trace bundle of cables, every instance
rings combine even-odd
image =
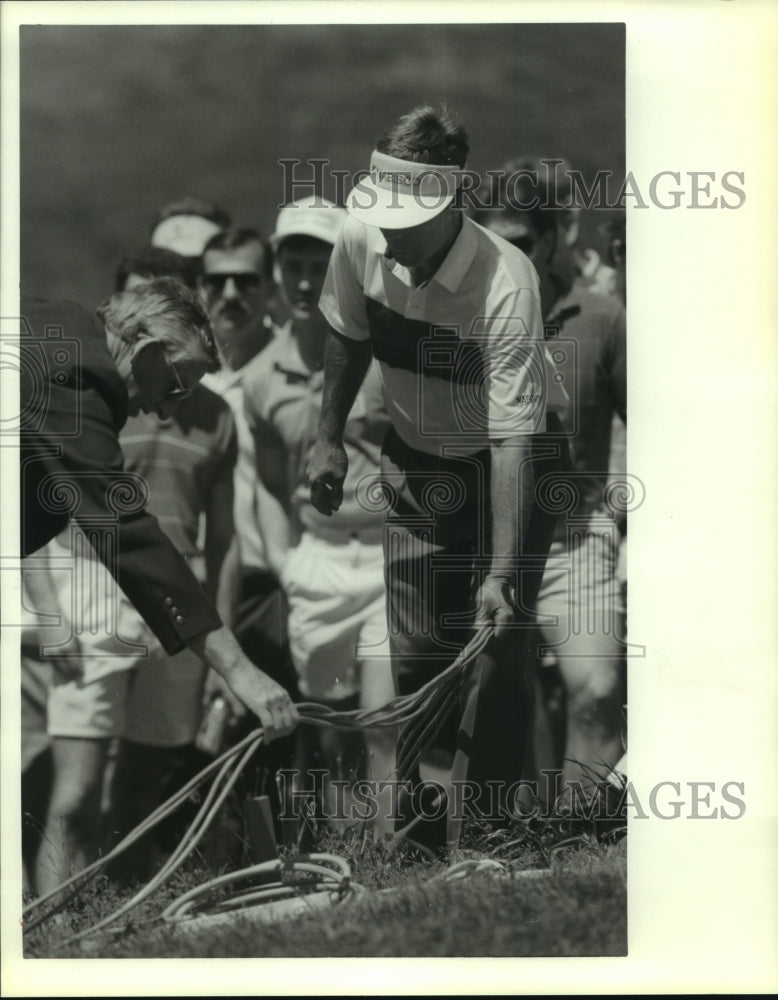
[[[23,910],[24,930],[27,934],[62,910],[87,884],[115,858],[179,808],[200,785],[214,778],[197,814],[177,848],[150,881],[114,913],[63,941],[61,948],[94,934],[125,916],[169,880],[195,850],[253,755],[263,742],[263,729],[256,729],[226,751],[163,803],[107,854],[47,894],[33,901]],[[301,723],[344,730],[402,727],[398,743],[398,777],[401,781],[412,773],[422,754],[456,704],[457,698],[477,659],[492,635],[490,626],[478,631],[451,665],[415,693],[396,697],[378,710],[337,711],[317,703],[306,702],[297,705]],[[256,881],[269,875],[303,875],[291,881],[254,885],[246,892],[232,893],[214,904],[220,912],[274,899],[304,896],[306,890],[323,891],[329,899],[339,901],[362,888],[353,883],[346,862],[332,855],[303,855],[238,871],[208,882],[178,899],[162,915],[166,920],[179,919],[212,905],[216,892],[241,881]]]
[[[317,703],[303,703],[297,705],[302,721],[311,725],[330,726],[344,730],[361,730],[371,728],[394,728],[401,725],[397,746],[397,775],[400,782],[411,776],[424,750],[429,746],[458,701],[459,695],[478,657],[491,639],[493,627],[490,623],[478,631],[450,665],[417,691],[407,695],[397,696],[380,709],[366,710],[338,711]]]

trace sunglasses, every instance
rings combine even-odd
[[[261,280],[261,276],[255,273],[247,272],[240,272],[236,273],[226,273],[204,274],[203,281],[206,287],[211,291],[217,294],[222,293],[228,279],[232,279],[238,291],[242,294],[254,290],[259,287]]]

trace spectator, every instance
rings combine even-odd
[[[260,520],[271,565],[278,572],[289,602],[289,636],[299,688],[304,697],[340,708],[380,708],[394,695],[388,646],[382,542],[383,519],[380,510],[367,510],[356,494],[378,475],[381,443],[388,426],[377,367],[370,370],[345,424],[344,441],[351,470],[340,515],[334,523],[313,507],[304,475],[320,413],[327,324],[317,306],[332,249],[347,213],[324,199],[310,198],[281,210],[271,241],[275,252],[275,273],[291,319],[262,355],[249,365],[244,382],[246,411],[255,439],[258,470],[272,502],[260,505]],[[343,781],[365,776],[360,759],[368,749],[366,777],[375,783],[391,781],[394,774],[393,735],[373,730],[350,738],[330,729],[301,734],[303,770],[322,764],[329,774]],[[376,816],[376,831],[388,831],[390,820],[386,788]],[[325,811],[331,818],[337,805],[325,781]]]
[[[573,467],[568,482],[572,500],[566,518],[560,521],[552,546],[537,603],[539,630],[557,660],[567,696],[566,737],[556,759],[541,761],[547,767],[557,767],[563,758],[563,780],[589,784],[598,776],[604,777],[621,755],[622,709],[625,697],[624,613],[615,579],[619,535],[613,513],[605,503],[614,415],[626,424],[626,345],[624,309],[616,299],[596,292],[577,281],[574,247],[566,237],[569,217],[564,211],[546,206],[564,203],[547,182],[541,161],[521,157],[506,163],[497,174],[500,210],[489,213],[485,221],[490,230],[522,249],[530,258],[538,273],[546,335],[567,385],[576,387],[561,417],[571,440]],[[517,206],[529,204],[536,195],[539,205],[525,210]],[[518,177],[507,190],[506,178]]]
[[[260,513],[271,500],[260,481],[255,464],[254,444],[244,411],[244,384],[246,372],[272,339],[274,331],[266,316],[266,305],[273,285],[271,253],[260,234],[254,228],[231,228],[215,235],[205,247],[202,264],[201,290],[208,309],[223,365],[219,372],[206,375],[203,383],[224,398],[232,410],[238,434],[238,454],[234,485],[234,522],[237,528],[224,566],[219,602],[220,613],[230,623],[244,652],[296,697],[297,690],[287,642],[287,604],[276,573],[269,565],[259,526]],[[259,755],[261,771],[253,791],[269,795],[277,817],[280,807],[274,773],[281,767],[291,765],[293,737],[278,741]]]
[[[175,278],[187,284],[189,280],[188,267],[185,259],[173,251],[149,245],[141,248],[135,252],[126,256],[121,260],[116,272],[115,287],[117,292],[133,289],[137,286],[157,277],[168,277]]]
[[[200,198],[187,196],[166,204],[159,208],[155,214],[150,234],[150,245],[177,253],[185,262],[186,284],[193,288],[200,272],[200,262],[205,245],[214,236],[231,225],[230,215],[217,205]]]
[[[580,240],[582,210],[576,200],[570,176],[574,169],[569,161],[524,157],[524,162],[533,164],[532,169],[536,170],[543,186],[556,192],[554,204],[562,208],[558,215],[560,237],[567,246],[575,273],[575,286],[603,295],[612,296],[617,295],[616,272],[611,263],[606,264],[594,248],[582,246]],[[515,166],[513,162],[507,165],[509,169]]]
[[[623,213],[620,217],[602,226],[601,230],[608,239],[608,260],[615,272],[615,292],[618,298],[626,305],[626,217]]]
[[[532,683],[527,650],[536,594],[556,517],[535,500],[535,483],[564,466],[566,444],[558,416],[566,400],[544,348],[537,278],[525,255],[466,218],[457,204],[457,186],[469,149],[466,131],[446,114],[422,106],[402,117],[381,137],[371,158],[371,174],[349,194],[349,216],[335,246],[319,306],[328,322],[324,395],[318,440],[309,467],[312,501],[320,512],[332,516],[341,505],[348,460],[342,441],[346,419],[374,353],[379,363],[392,426],[384,442],[380,466],[390,502],[385,535],[386,571],[392,657],[402,694],[415,690],[450,664],[477,627],[494,626],[490,643],[479,657],[463,695],[452,777],[477,789],[474,806],[494,812],[487,800],[496,791],[503,810],[511,808],[507,793],[523,773],[531,747]],[[413,837],[442,848],[440,827],[419,823]],[[451,811],[446,838],[453,849],[459,842],[461,809]]]

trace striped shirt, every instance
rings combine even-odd
[[[349,217],[334,248],[320,302],[321,311],[335,331],[354,340],[370,340],[379,363],[386,405],[396,432],[409,447],[432,454],[466,455],[476,453],[496,440],[545,430],[545,414],[563,410],[567,397],[544,342],[537,276],[526,255],[468,218],[434,277],[416,287],[407,268],[386,256],[387,245],[379,229],[367,226]]]
[[[179,551],[187,558],[196,557],[200,514],[206,512],[211,492],[218,484],[231,479],[237,456],[237,445],[234,421],[228,406],[218,395],[198,384],[190,398],[183,400],[170,419],[161,420],[154,414],[142,414],[128,419],[119,437],[125,460],[125,469],[140,475],[146,480],[149,489],[148,510],[156,516],[161,527]]]

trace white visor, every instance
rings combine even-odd
[[[430,220],[450,205],[454,197],[462,172],[460,167],[449,165],[435,165],[404,160],[375,151],[371,155],[370,173],[355,184],[347,199],[347,207],[350,214],[365,224],[385,229],[401,229],[413,227]]]

